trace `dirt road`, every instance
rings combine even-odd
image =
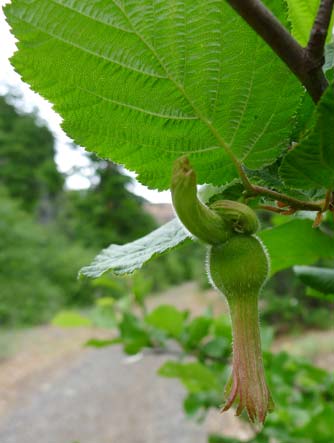
[[[164,379],[156,375],[156,371],[166,358],[161,356],[126,357],[119,348],[113,347],[97,350],[81,346],[89,338],[96,335],[96,331],[75,329],[60,330],[52,327],[43,327],[32,331],[18,353],[0,365],[0,443],[207,443],[207,430],[221,431],[225,427],[231,430],[236,422],[233,414],[222,416],[217,413],[212,413],[205,425],[199,425],[185,418],[182,408],[182,400],[185,392],[180,384],[173,380]],[[199,313],[207,305],[192,285],[186,285],[161,297],[158,302],[172,302],[181,309],[192,308]]]
[[[119,348],[113,347],[97,350],[81,346],[86,340],[98,334],[102,336],[105,332],[86,329],[59,329],[51,327],[41,327],[24,334],[19,351],[5,361],[0,362],[0,443],[206,443],[208,431],[244,437],[249,433],[231,413],[221,415],[214,410],[204,424],[198,425],[186,419],[182,410],[183,388],[178,382],[156,376],[156,371],[165,360],[163,356],[126,357]],[[224,305],[209,291],[204,296],[200,295],[193,285],[184,285],[153,300],[152,304],[169,302],[181,309],[190,309],[197,314],[201,313],[209,301],[213,303],[216,311],[224,309]],[[331,368],[334,356],[334,331],[317,334],[315,349],[313,340],[308,345],[316,362],[322,366]],[[308,334],[304,334],[300,339],[282,339],[275,348],[293,350],[294,345],[299,351],[307,345]],[[326,347],[318,356],[321,345]]]

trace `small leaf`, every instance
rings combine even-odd
[[[305,266],[296,266],[293,268],[295,273],[302,282],[306,285],[324,294],[334,294],[334,269],[326,268],[315,267]]]
[[[92,322],[89,318],[85,317],[80,314],[76,312],[68,311],[62,311],[55,316],[52,321],[52,325],[60,327],[87,327],[92,326]]]
[[[185,317],[184,313],[178,310],[174,306],[166,305],[160,305],[150,313],[146,316],[145,321],[150,325],[156,328],[164,331],[171,336],[175,337],[179,337],[182,331]]]
[[[199,342],[207,335],[212,322],[212,318],[200,316],[193,319],[189,324],[186,329],[186,341],[187,345],[192,347],[198,345]]]
[[[334,293],[332,294],[325,294],[314,289],[308,286],[307,285],[306,291],[306,295],[310,297],[317,298],[324,301],[329,302],[334,302]],[[321,312],[319,309],[318,311],[320,314],[321,316]]]
[[[309,128],[309,130],[299,144],[294,147],[284,158],[280,170],[280,174],[286,185],[299,189],[315,189],[317,188],[334,189],[334,139],[333,135],[334,121],[334,88],[331,84],[323,95],[316,109],[316,123],[313,128]]]
[[[117,338],[111,339],[93,339],[95,338],[88,340],[85,344],[85,346],[90,347],[101,348],[111,346],[113,345],[122,343],[122,338],[118,337]]]
[[[202,348],[202,350],[205,356],[211,357],[219,359],[222,359],[230,354],[231,349],[231,345],[227,338],[223,337],[218,337],[211,340],[205,344]]]
[[[291,221],[275,227],[261,231],[258,235],[262,240],[264,244],[267,248],[271,259],[271,276],[277,272],[295,265],[303,265],[312,264],[320,258],[334,258],[334,239],[326,235],[318,229],[312,228],[312,224],[309,220],[299,219],[295,219]]]
[[[145,329],[143,324],[139,320],[139,319],[130,313],[125,313],[121,322],[119,326],[120,333],[123,340],[124,348],[125,352],[129,354],[135,354],[139,352],[142,348],[150,346],[150,341],[149,336]]]
[[[158,374],[165,377],[172,378],[178,378],[190,392],[196,392],[220,389],[220,386],[213,372],[208,368],[199,362],[189,363],[181,363],[173,361],[168,361],[159,369]]]
[[[188,416],[192,416],[193,417],[197,414],[197,419],[205,418],[204,413],[203,416],[198,414],[202,410],[203,413],[208,409],[213,407],[218,409],[221,405],[222,397],[220,393],[207,391],[202,391],[204,392],[191,393],[186,397],[183,404],[184,410]]]
[[[177,219],[175,219],[155,230],[149,234],[139,239],[124,245],[117,245],[113,244],[101,252],[90,265],[81,269],[80,275],[96,278],[109,271],[116,275],[122,275],[129,274],[140,268],[148,261],[182,244],[184,244],[188,237],[188,235]]]
[[[211,434],[209,437],[208,443],[240,443],[240,439],[223,436],[215,434]]]

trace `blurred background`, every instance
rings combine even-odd
[[[230,344],[225,303],[210,288],[204,271],[205,247],[192,243],[149,263],[133,277],[117,278],[107,275],[96,280],[76,279],[80,267],[89,263],[100,250],[112,243],[122,244],[139,238],[174,217],[169,203],[152,203],[133,193],[133,179],[117,166],[87,154],[87,164],[73,167],[65,173],[60,172],[55,161],[55,136],[36,112],[28,113],[21,106],[22,98],[13,91],[0,97],[0,350],[0,428],[1,442],[86,442],[103,443],[108,441],[139,442],[157,441],[172,442],[174,434],[180,435],[180,442],[206,442],[208,433],[214,433],[210,441],[215,442],[248,440],[253,432],[242,420],[239,424],[231,413],[222,418],[217,410],[222,399],[223,381],[218,385],[214,396],[206,384],[200,390],[202,396],[196,397],[190,388],[185,406],[187,414],[195,416],[201,409],[202,426],[185,419],[182,411],[183,391],[180,385],[157,377],[156,370],[166,363],[169,351],[144,356],[144,347],[153,348],[152,339],[161,346],[164,342],[160,336],[147,339],[137,322],[142,310],[142,318],[161,304],[168,304],[188,314],[184,316],[185,328],[189,328],[189,318],[222,318],[223,332],[215,332],[213,353],[224,354],[221,370],[226,376],[230,352]],[[290,357],[285,361],[271,360],[276,376],[284,379],[272,383],[284,384],[283,398],[299,376],[302,364],[305,385],[297,389],[303,402],[298,407],[288,399],[295,415],[292,422],[307,424],[314,401],[325,407],[332,397],[333,379],[326,379],[334,364],[333,298],[328,296],[315,298],[307,295],[307,288],[288,270],[276,275],[266,288],[261,301],[261,318],[270,359],[286,350],[292,356],[307,358],[307,375],[304,364]],[[74,189],[66,185],[71,174],[82,175],[90,184],[82,189]],[[124,355],[119,347],[105,347],[116,335],[117,328],[123,334]],[[321,427],[332,433],[332,408]],[[273,430],[292,420],[289,414],[271,425]],[[263,214],[262,223],[267,226],[280,221]],[[167,376],[184,380],[174,368],[174,375],[167,371]],[[317,436],[299,441],[322,442]],[[237,440],[218,440],[218,433]],[[157,322],[155,332],[167,329]],[[185,347],[185,355],[190,356],[193,348]],[[84,346],[93,337],[93,348]],[[171,313],[163,311],[160,316],[165,318]],[[173,334],[167,334],[163,340],[174,338]],[[323,392],[323,399],[319,399],[319,390]],[[200,334],[196,347],[204,336]],[[45,439],[50,432],[54,435]]]
[[[214,443],[247,441],[289,443],[329,443],[334,432],[333,388],[334,344],[334,297],[314,295],[289,270],[278,273],[267,286],[261,299],[261,318],[264,334],[265,360],[270,382],[279,406],[263,433],[229,413],[222,417],[219,412],[230,359],[230,336],[227,311],[224,302],[209,286],[204,267],[205,247],[193,243],[151,262],[132,277],[118,278],[107,275],[96,280],[76,279],[79,269],[90,262],[99,251],[112,243],[122,244],[135,240],[174,217],[168,194],[154,193],[139,185],[131,175],[120,167],[83,152],[61,133],[58,117],[53,114],[49,106],[22,85],[7,63],[10,50],[2,53],[0,83],[0,437],[1,443],[154,443],[203,443],[207,441]],[[1,22],[1,47],[12,48],[5,23]],[[277,218],[262,214],[262,224],[267,227],[280,222]],[[169,362],[172,355],[182,363]],[[182,385],[167,378],[177,378]],[[164,378],[156,376],[157,369]]]

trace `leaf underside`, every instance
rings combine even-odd
[[[226,148],[249,168],[258,169],[274,161],[287,145],[293,118],[302,92],[297,80],[256,34],[223,0],[152,1],[146,0],[13,0],[5,9],[6,16],[18,41],[18,51],[11,60],[15,68],[32,88],[53,103],[55,109],[63,118],[63,128],[77,143],[138,173],[140,181],[152,188],[168,189],[173,160],[182,155],[188,155],[198,175],[199,183],[225,184],[236,176],[231,157],[227,155]]]
[[[123,275],[130,274],[136,270],[140,269],[145,263],[158,256],[182,244],[188,239],[188,235],[177,219],[174,219],[147,235],[133,242],[121,246],[113,244],[101,252],[90,265],[81,269],[80,275],[96,278],[109,271],[116,275]]]

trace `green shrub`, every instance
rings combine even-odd
[[[30,214],[25,213],[20,207],[18,203],[7,196],[5,190],[1,189],[0,194],[0,323],[12,325],[23,324],[35,324],[47,321],[63,305],[82,304],[92,301],[93,293],[87,281],[78,282],[76,278],[77,272],[81,265],[91,258],[91,254],[79,246],[69,245],[65,238],[54,228],[38,225]]]

